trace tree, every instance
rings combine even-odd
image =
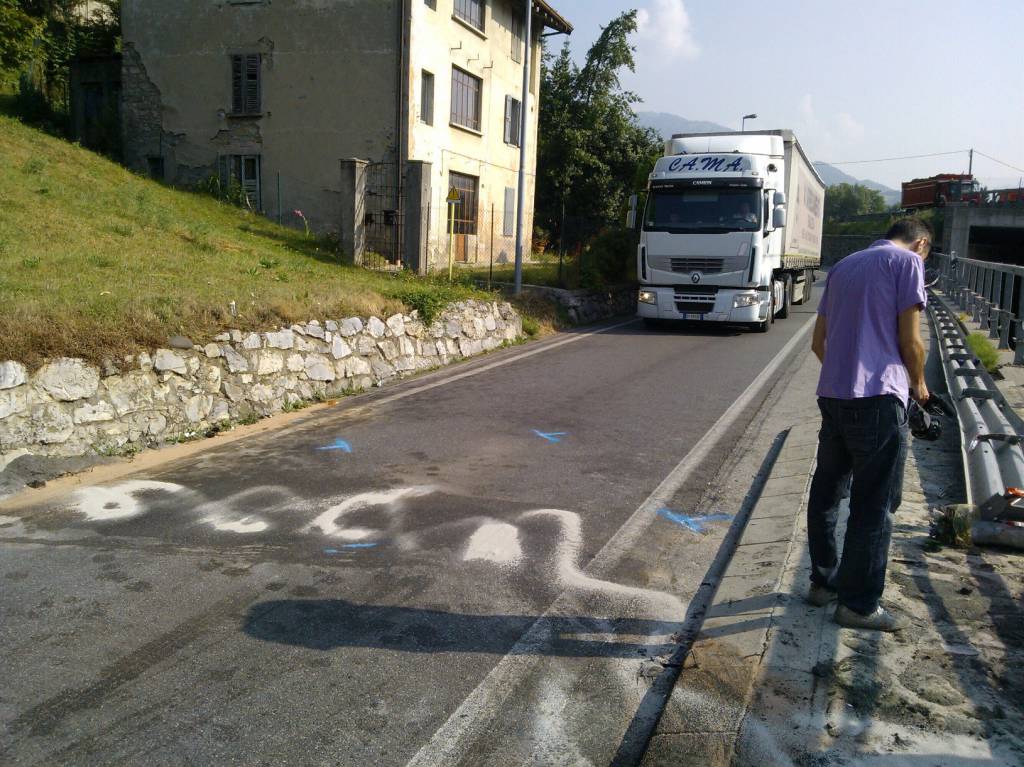
[[[15,80],[17,74],[32,60],[34,53],[34,43],[38,38],[43,26],[42,19],[31,15],[24,10],[18,0],[0,0],[0,80],[8,79],[13,75]]]
[[[661,149],[661,140],[654,131],[640,127],[632,107],[640,98],[621,88],[619,73],[624,67],[633,70],[634,62],[629,36],[636,31],[636,10],[622,14],[607,25],[589,51],[583,66],[579,67],[572,61],[567,43],[557,56],[546,51],[543,62],[539,125],[538,168],[535,220],[539,226],[554,234],[560,232],[563,209],[568,216],[585,218],[597,223],[610,223],[623,215],[628,196],[635,190],[637,170]]]
[[[874,213],[882,213],[888,210],[884,198],[880,192],[858,184],[842,183],[828,187],[826,191],[824,211],[826,219],[846,218]]]

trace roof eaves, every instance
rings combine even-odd
[[[573,30],[573,26],[563,17],[545,0],[534,0],[534,13],[543,19],[544,25],[565,34],[571,34]]]

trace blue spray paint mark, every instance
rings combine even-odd
[[[335,442],[330,445],[317,448],[320,451],[328,451],[339,450],[350,454],[353,452],[349,443],[341,439],[336,439]]]
[[[690,530],[695,533],[700,534],[704,533],[704,526],[707,522],[720,521],[731,521],[734,516],[726,514],[715,514],[693,517],[678,513],[663,507],[657,512],[659,516],[663,517]]]
[[[332,555],[337,554],[340,552],[336,549],[330,548],[323,550],[325,554]]]
[[[545,433],[535,429],[532,431],[538,436],[552,443],[558,443],[562,440],[559,438],[568,434],[565,432],[561,432]]]
[[[376,543],[353,543],[344,545],[343,548],[350,549],[365,549],[377,547],[379,545]]]

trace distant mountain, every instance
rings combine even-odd
[[[672,134],[683,133],[720,132],[731,131],[731,128],[707,121],[690,120],[674,114],[658,112],[647,112],[643,111],[636,113],[641,126],[653,128],[665,139],[671,138]]]
[[[640,111],[636,113],[641,126],[654,128],[666,140],[676,133],[726,132],[734,129],[713,122],[689,119],[670,113]],[[858,179],[826,163],[815,163],[815,167],[827,186],[845,183],[862,185],[880,192],[889,206],[900,202],[900,192],[877,182],[867,179]]]
[[[829,164],[821,162],[814,162],[815,168],[827,187],[844,183],[860,185],[880,192],[888,205],[899,203],[901,198],[901,193],[880,183],[867,179],[858,179]]]

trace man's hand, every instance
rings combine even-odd
[[[923,380],[911,385],[910,390],[911,395],[922,407],[926,404],[930,398],[930,394],[926,384]]]

